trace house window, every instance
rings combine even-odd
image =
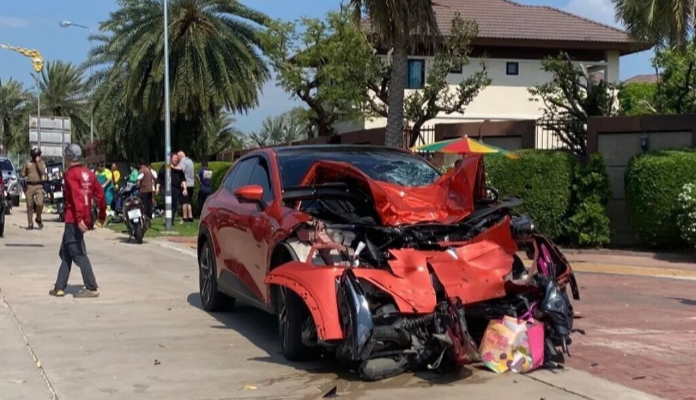
[[[506,69],[507,76],[508,75],[516,76],[519,75],[519,63],[517,62],[507,62]]]
[[[420,89],[424,87],[425,79],[425,60],[408,60],[407,83],[407,89]]]

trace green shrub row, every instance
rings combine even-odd
[[[221,184],[224,177],[233,163],[227,162],[209,162],[209,168],[213,171],[212,186],[213,193],[217,190]],[[200,188],[198,182],[196,181],[192,195],[192,202],[194,214],[196,217],[200,215],[202,205],[198,202],[198,196]],[[152,164],[152,168],[158,173],[160,169],[164,164],[164,162],[156,162]],[[164,200],[161,194],[157,199],[158,206],[164,207]],[[202,165],[199,163],[194,163],[195,172],[197,175]]]
[[[520,159],[510,159],[498,157],[486,157],[487,184],[497,189],[502,197],[510,196],[523,198],[525,202],[517,211],[531,216],[535,222],[538,229],[553,240],[580,247],[595,247],[607,244],[610,238],[610,225],[606,208],[610,195],[609,179],[604,161],[600,155],[593,155],[587,165],[581,165],[571,153],[561,151],[541,150],[520,150]]]
[[[624,176],[630,223],[639,240],[646,245],[663,248],[671,248],[684,246],[685,242],[681,235],[678,223],[679,211],[678,198],[685,184],[696,182],[696,150],[661,150],[643,153],[635,156],[630,160]]]

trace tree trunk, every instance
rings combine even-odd
[[[404,147],[403,132],[404,108],[404,95],[407,79],[408,57],[408,47],[401,41],[396,41],[393,52],[392,69],[392,74],[389,93],[389,102],[385,140],[385,145],[389,147]]]

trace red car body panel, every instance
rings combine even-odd
[[[474,186],[476,182],[477,171],[481,161],[481,157],[475,156],[467,158],[460,168],[451,173],[444,175],[431,185],[419,187],[406,187],[373,180],[357,168],[345,162],[321,161],[314,163],[309,169],[302,181],[301,185],[319,184],[329,182],[344,182],[350,179],[363,191],[372,195],[376,210],[381,219],[382,225],[387,226],[428,222],[447,223],[454,223],[468,216],[474,210]]]

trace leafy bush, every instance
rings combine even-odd
[[[679,211],[678,197],[685,184],[696,181],[696,150],[662,150],[648,152],[634,156],[630,161],[625,172],[626,199],[628,204],[629,216],[629,221],[639,240],[648,245],[659,247],[678,247],[684,244],[677,222]]]
[[[227,172],[233,163],[227,162],[209,162],[209,168],[213,171],[212,186],[213,193],[217,190],[221,184]],[[199,183],[196,181],[192,195],[192,203],[194,215],[196,216],[200,215],[202,205],[198,203]],[[152,163],[152,168],[158,173],[160,169],[164,164],[164,162]],[[157,199],[158,206],[164,207],[164,201],[163,196],[159,196]],[[194,163],[194,169],[197,174],[200,169],[201,165],[200,163]]]
[[[655,114],[652,106],[655,102],[655,98],[657,93],[657,83],[648,83],[634,82],[625,84],[621,87],[618,96],[620,107],[620,115],[628,116],[632,116],[648,114]]]
[[[692,246],[696,246],[696,184],[690,183],[684,186],[678,198],[679,207],[678,224],[682,238],[688,241]]]
[[[574,181],[572,187],[572,196],[573,200],[570,209],[570,217],[565,224],[570,244],[575,247],[599,247],[609,243],[611,236],[610,221],[606,207],[611,197],[610,182],[606,164],[601,154],[596,153],[591,156],[587,165],[576,164],[574,175]]]
[[[488,185],[496,188],[502,197],[511,196],[524,198],[525,202],[517,211],[530,215],[534,220],[539,230],[554,240],[562,239],[566,233],[562,222],[567,215],[572,200],[571,191],[573,183],[573,177],[577,162],[575,156],[566,152],[542,150],[521,150],[519,159],[513,160],[500,157],[486,157],[485,161],[487,170]]]
[[[592,201],[588,201],[580,204],[576,210],[574,215],[568,219],[566,226],[568,238],[572,246],[579,247],[599,247],[608,244],[611,238],[610,222],[605,205]]]

